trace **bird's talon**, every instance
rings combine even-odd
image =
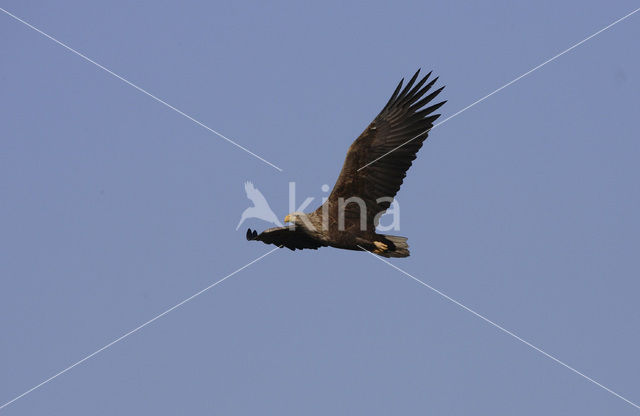
[[[373,242],[376,248],[374,249],[374,253],[378,254],[381,253],[382,253],[388,250],[388,246],[387,245],[383,243],[378,241],[375,241]]]

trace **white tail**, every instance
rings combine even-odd
[[[410,254],[409,248],[406,237],[397,236],[389,235],[385,235],[384,237],[395,245],[395,250],[390,250],[379,254],[385,257],[408,257]]]

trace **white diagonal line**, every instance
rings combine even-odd
[[[78,361],[62,370],[26,391],[0,406],[0,410],[46,384],[77,366],[124,339],[150,324],[179,307],[188,302],[241,271],[279,249],[281,247],[277,247],[255,259],[250,262],[196,293],[187,298],[156,316],[128,332]]]
[[[640,10],[640,8],[638,8],[613,22],[570,47],[550,58],[495,90],[465,107],[448,117],[432,126],[431,128],[421,133],[375,159],[371,161],[357,170],[357,172],[367,167],[419,137],[462,113],[516,82],[570,51],[610,28],[615,25],[631,16]]]
[[[624,397],[593,379],[557,358],[534,345],[517,335],[456,300],[407,272],[381,257],[360,246],[359,247],[363,250],[422,285],[453,303],[469,312],[505,333],[535,350],[559,364],[584,378],[594,384],[626,402],[636,408],[640,410],[640,406]]]
[[[189,115],[180,110],[135,84],[93,60],[62,42],[53,37],[20,18],[0,7],[0,10],[9,16],[53,41],[73,53],[96,66],[148,96],[195,123],[211,132],[235,146],[281,172],[284,170],[254,153],[243,146],[232,140]]]

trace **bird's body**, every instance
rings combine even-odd
[[[326,246],[352,250],[367,250],[386,257],[408,257],[409,252],[405,237],[377,234],[376,229],[380,216],[388,209],[400,187],[406,174],[439,114],[432,115],[444,102],[424,108],[444,87],[440,88],[425,96],[438,78],[426,83],[430,73],[415,84],[419,70],[402,90],[402,80],[382,111],[349,148],[342,170],[331,193],[325,203],[311,213],[292,213],[285,218],[285,222],[292,222],[291,226],[271,228],[259,234],[255,231],[247,230],[247,240],[257,240],[291,249],[315,249]]]

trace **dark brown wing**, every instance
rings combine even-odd
[[[274,227],[266,230],[259,234],[254,230],[248,229],[246,236],[247,240],[255,240],[264,242],[266,244],[274,244],[274,245],[286,247],[292,250],[299,249],[315,249],[326,245],[319,241],[314,239],[304,232],[299,230],[293,230],[289,227]]]
[[[397,193],[407,172],[439,114],[432,115],[445,101],[426,107],[440,92],[444,86],[425,96],[439,78],[435,78],[426,84],[431,72],[416,83],[420,70],[419,69],[402,90],[402,79],[386,105],[375,119],[353,143],[349,149],[341,172],[327,202],[332,208],[330,212],[334,212],[340,197],[345,199],[356,196],[364,200],[367,207],[367,217],[370,222],[377,213],[385,211],[390,205],[390,201]],[[345,218],[359,218],[360,212],[357,204],[348,204],[345,210]],[[383,197],[388,197],[386,201],[376,201]]]

